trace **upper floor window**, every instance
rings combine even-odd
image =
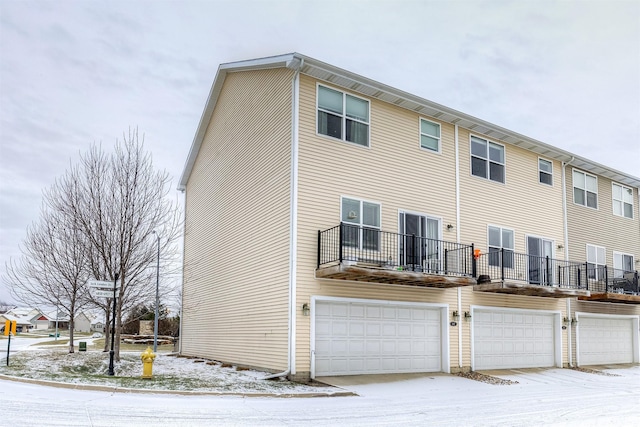
[[[317,131],[320,134],[332,137],[364,146],[369,146],[369,101],[345,93],[319,85],[317,98],[318,106]]]
[[[581,171],[573,170],[574,203],[593,208],[597,208],[597,177]]]
[[[540,158],[539,159],[539,182],[544,184],[553,185],[553,162]]]
[[[421,118],[420,121],[420,141],[421,147],[435,152],[440,152],[440,124],[429,121]]]
[[[633,218],[633,190],[620,184],[612,183],[613,207],[613,212],[615,215],[622,216],[629,218]]]
[[[504,268],[513,268],[514,264],[514,230],[493,226],[488,226],[488,235],[489,265],[494,266],[501,266],[501,260],[504,259]]]
[[[380,244],[381,209],[379,203],[369,202],[361,200],[343,197],[341,201],[341,218],[342,222],[348,224],[344,231],[343,240],[343,245],[358,248],[374,250],[379,250]]]
[[[505,147],[500,145],[471,135],[471,167],[472,175],[503,183],[505,182]]]

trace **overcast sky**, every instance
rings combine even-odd
[[[298,52],[447,106],[599,162],[632,175],[640,176],[640,0],[580,1],[327,1],[18,1],[0,0],[0,273],[4,278],[6,261],[20,256],[19,248],[27,226],[38,218],[42,192],[93,142],[101,142],[106,150],[131,127],[139,127],[157,167],[168,171],[177,183],[219,63]],[[11,297],[0,283],[0,301]]]

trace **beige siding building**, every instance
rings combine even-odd
[[[214,82],[179,185],[186,191],[186,212],[181,353],[259,368],[299,380],[330,375],[417,372],[449,372],[484,369],[565,366],[588,360],[639,362],[638,338],[639,297],[635,260],[640,257],[638,194],[640,180],[454,110],[296,53],[221,65]],[[610,258],[602,264],[632,266],[616,283],[629,278],[629,292],[616,300],[612,292],[603,292],[607,302],[593,302],[589,286],[598,272],[574,248],[587,245],[606,246]],[[588,208],[595,218],[582,217],[573,201],[572,164],[579,164],[584,172],[597,176],[599,209]],[[611,327],[622,335],[610,339],[630,354],[614,358],[588,335]],[[602,235],[616,231],[620,221],[636,230],[623,236]],[[632,189],[632,219],[624,216],[629,210],[626,189]],[[580,333],[581,318],[592,329]],[[580,234],[585,225],[594,236]]]

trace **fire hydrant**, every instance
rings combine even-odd
[[[148,379],[152,378],[152,373],[153,363],[156,356],[149,346],[141,355],[141,359],[143,363],[143,371],[142,378]]]

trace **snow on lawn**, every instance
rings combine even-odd
[[[224,367],[220,363],[198,359],[185,358],[167,354],[157,354],[153,366],[153,379],[141,379],[142,369],[141,352],[121,352],[121,360],[114,365],[115,376],[108,377],[109,353],[92,351],[71,353],[59,349],[22,351],[10,356],[10,367],[0,366],[0,374],[19,377],[76,384],[87,384],[125,388],[132,388],[160,390],[235,393],[253,393],[286,394],[315,393],[330,394],[341,390],[331,387],[300,384],[284,380],[262,380],[269,373],[252,370],[238,370],[234,367]]]

